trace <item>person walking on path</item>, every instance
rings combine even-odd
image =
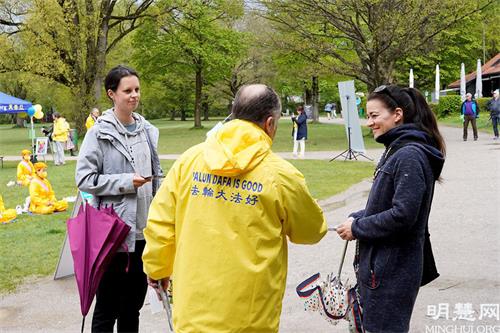
[[[332,102],[332,109],[333,117],[336,118],[337,118],[337,112],[336,114],[337,108],[337,104],[334,102]]]
[[[166,289],[169,277],[173,276],[173,323],[176,332],[278,332],[287,272],[287,237],[293,243],[312,244],[320,241],[326,232],[326,224],[322,211],[309,192],[303,176],[295,167],[272,152],[271,145],[276,133],[281,109],[279,96],[270,88],[260,84],[243,86],[236,95],[232,110],[233,119],[202,143],[187,150],[173,165],[152,204],[144,234],[147,242],[143,257],[145,271],[151,286],[157,289],[160,282]]]
[[[112,259],[101,280],[97,291],[92,323],[92,332],[112,332],[116,321],[118,332],[138,332],[140,310],[143,305],[147,289],[147,280],[142,268],[143,264],[141,258],[145,243],[143,232],[146,225],[148,210],[157,187],[156,175],[161,176],[161,170],[156,150],[159,131],[140,115],[134,112],[137,108],[140,100],[140,86],[138,74],[132,69],[124,66],[117,66],[110,70],[105,79],[104,85],[108,96],[113,101],[113,108],[106,111],[88,131],[82,144],[76,167],[76,182],[79,190],[93,194],[99,206],[112,206],[118,215],[131,229],[125,241],[125,245],[121,251]]]
[[[304,158],[305,154],[305,142],[307,139],[307,118],[303,108],[304,107],[300,106],[297,108],[298,116],[292,116],[293,128],[293,137],[294,141],[293,150],[293,156],[295,157]],[[297,152],[300,145],[300,153]]]
[[[479,116],[479,107],[476,101],[472,99],[472,94],[467,92],[466,96],[466,100],[462,103],[461,108],[461,117],[463,121],[463,140],[467,142],[468,132],[468,127],[469,121],[472,125],[473,133],[475,142],[478,138],[478,133],[477,129],[476,120]]]
[[[488,102],[487,106],[487,110],[491,111],[490,112],[490,120],[491,118],[494,134],[494,140],[498,140],[499,136],[498,127],[499,122],[500,124],[500,94],[499,89],[495,89],[497,90],[494,90],[492,99]]]
[[[420,286],[432,281],[438,276],[430,244],[428,229],[428,221],[433,195],[435,181],[439,179],[444,164],[445,144],[437,125],[436,119],[421,93],[412,88],[403,88],[392,85],[378,87],[369,95],[367,104],[368,126],[372,129],[375,140],[385,146],[386,150],[375,171],[374,180],[365,209],[351,214],[347,221],[337,227],[337,232],[343,240],[357,240],[357,253],[354,264],[357,277],[357,285],[363,309],[363,325],[366,332],[408,332],[413,309]]]
[[[332,103],[329,102],[325,105],[324,110],[325,111],[327,115],[327,119],[329,120],[331,119],[332,107]]]
[[[53,130],[52,135],[54,146],[54,162],[56,166],[65,164],[65,157],[64,152],[66,143],[69,137],[69,130],[70,128],[68,123],[65,118],[61,116],[58,112],[54,112],[53,116],[54,120]]]

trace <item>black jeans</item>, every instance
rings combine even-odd
[[[121,252],[116,254],[103,276],[100,283],[97,291],[96,304],[94,310],[92,322],[92,333],[112,332],[116,320],[117,324],[117,332],[138,332],[139,328],[139,312],[143,305],[147,290],[147,282],[145,273],[143,271],[143,263],[141,258],[145,244],[145,240],[137,240],[135,246],[135,252],[129,253],[130,259],[127,254]],[[128,273],[125,271],[128,261],[129,263]]]
[[[476,117],[473,115],[466,115],[464,116],[463,133],[463,139],[466,140],[467,140],[468,132],[468,123],[471,122],[473,131],[474,139],[478,139],[478,135],[476,123]]]
[[[494,136],[498,138],[499,137],[498,126],[498,125],[500,121],[500,115],[492,115],[491,119],[492,121],[493,128],[494,134]]]

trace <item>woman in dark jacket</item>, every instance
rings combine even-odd
[[[374,181],[365,209],[351,214],[347,221],[338,227],[337,232],[343,240],[357,240],[359,255],[355,260],[355,270],[357,274],[359,295],[363,310],[363,327],[368,332],[378,332],[391,333],[408,332],[411,315],[419,287],[438,277],[431,251],[428,230],[428,221],[435,182],[439,177],[444,164],[445,146],[434,116],[421,93],[412,88],[402,88],[392,85],[378,87],[369,95],[367,104],[368,126],[372,129],[375,140],[385,145],[386,150],[377,167],[374,176]]]
[[[307,116],[305,115],[304,108],[301,106],[297,108],[298,116],[292,116],[293,127],[293,131],[292,133],[294,141],[293,153],[294,157],[297,157],[297,153],[300,158],[303,158],[305,154],[305,141],[307,138]],[[300,144],[300,153],[297,152]]]

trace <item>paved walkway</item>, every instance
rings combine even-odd
[[[489,135],[481,134],[478,141],[462,142],[460,129],[443,127],[442,131],[446,139],[448,152],[441,184],[437,185],[430,220],[430,229],[437,265],[442,277],[421,289],[414,311],[410,332],[500,332],[500,321],[493,318],[480,318],[481,304],[493,304],[497,312],[500,301],[500,213],[499,209],[500,191],[500,142],[493,141]],[[0,296],[0,332],[75,332],[80,330],[81,321],[78,295],[73,278],[55,281],[48,277],[23,284],[15,294]],[[328,325],[319,315],[305,312],[301,301],[295,294],[295,286],[307,277],[319,271],[324,274],[337,270],[343,242],[333,233],[328,235],[316,246],[301,246],[289,244],[289,271],[282,315],[280,332],[297,333],[347,332],[347,323],[343,322],[334,327]],[[329,225],[333,226],[343,221],[351,211],[363,208],[371,185],[369,181],[364,181],[341,194],[320,202],[325,212]],[[164,313],[152,314],[149,305],[145,305],[141,313],[141,332],[166,332]],[[344,268],[344,276],[353,281],[354,277],[350,263],[354,249],[351,243]],[[439,304],[444,309],[448,306],[449,319],[445,318],[446,311],[442,311],[440,318],[433,319],[428,311]],[[453,312],[461,308],[466,310],[471,304],[471,314],[475,321],[451,319],[468,311]],[[318,153],[317,158],[329,159],[334,153]],[[88,318],[86,332],[90,331],[90,318]],[[470,324],[475,328],[467,330]]]

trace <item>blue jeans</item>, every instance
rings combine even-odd
[[[498,125],[500,121],[500,115],[495,115],[493,116],[492,117],[492,121],[493,129],[495,137],[499,138]]]

